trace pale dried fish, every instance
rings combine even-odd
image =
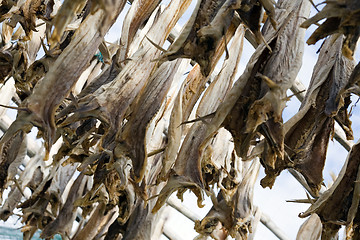
[[[171,111],[170,121],[168,129],[168,143],[165,150],[163,160],[163,167],[159,176],[159,180],[166,181],[169,176],[169,172],[176,160],[176,158],[179,148],[181,145],[182,132],[181,127],[183,113],[182,115],[182,94],[184,87],[184,82],[180,88],[177,94],[172,112]]]
[[[321,236],[322,228],[321,220],[320,219],[318,215],[314,213],[301,225],[296,237],[296,240],[319,240]]]
[[[161,191],[157,203],[152,211],[155,212],[163,205],[172,192],[178,190],[180,196],[188,187],[198,196],[198,204],[200,207],[203,196],[201,190],[204,186],[201,170],[201,156],[208,142],[204,142],[204,133],[206,135],[207,125],[197,121],[190,129],[185,138],[175,162],[173,170],[170,174],[170,178],[166,186]],[[241,25],[236,32],[232,46],[231,45],[233,53],[224,63],[224,67],[218,76],[217,80],[212,83],[212,86],[204,96],[204,98],[198,108],[198,112],[199,116],[211,113],[217,108],[220,103],[219,99],[223,99],[227,93],[235,76],[239,60],[242,52],[242,48],[237,46],[242,45],[245,29]],[[213,98],[212,93],[216,93],[217,98]]]
[[[143,39],[142,46],[131,58],[132,60],[124,66],[122,70],[112,82],[94,92],[94,94],[85,97],[79,100],[79,110],[73,115],[67,119],[66,123],[70,123],[82,119],[90,117],[98,118],[109,126],[107,135],[103,141],[103,147],[106,148],[109,143],[113,141],[124,119],[125,114],[129,107],[146,84],[150,76],[157,67],[156,62],[147,62],[159,55],[159,50],[152,45],[147,39]],[[190,3],[189,1],[173,1],[158,18],[156,22],[149,31],[148,37],[158,44],[164,43],[172,28]],[[148,59],[148,61],[143,60]]]
[[[120,41],[121,46],[119,55],[117,59],[117,63],[119,64],[127,59],[130,45],[134,38],[136,33],[143,23],[149,18],[151,14],[159,4],[161,0],[135,0],[132,4],[124,20],[122,27],[122,31]]]
[[[60,39],[62,36],[67,26],[76,16],[78,14],[83,10],[87,1],[85,0],[65,0],[61,6],[58,12],[53,20],[54,29],[51,37],[49,40],[50,45],[53,46],[60,41]]]
[[[195,230],[203,235],[212,235],[218,224],[220,223],[223,229],[225,227],[225,234],[237,239],[247,239],[247,235],[251,232],[251,225],[252,219],[255,213],[252,203],[253,195],[253,187],[257,178],[260,167],[260,163],[258,159],[255,160],[247,171],[237,189],[236,193],[229,202],[224,199],[224,192],[220,191],[218,196],[214,203],[214,205],[205,218],[195,223]]]
[[[31,64],[36,60],[37,54],[41,46],[42,42],[41,42],[45,37],[46,26],[44,21],[40,20],[37,20],[36,23],[36,32],[35,30],[32,34],[31,40],[25,42],[25,48],[27,53],[29,64]]]
[[[224,197],[232,196],[231,191],[235,191],[234,190],[239,182],[239,176],[238,176],[240,167],[238,165],[239,162],[237,160],[241,161],[233,153],[234,146],[232,142],[232,138],[230,133],[226,130],[221,127],[212,140],[211,138],[209,145],[205,149],[202,157],[201,164],[203,177],[205,181],[205,188],[210,191],[210,185],[214,185],[217,184],[220,189],[225,193],[226,193]]]
[[[69,93],[71,89],[86,66],[88,62],[93,56],[98,46],[102,40],[105,34],[117,17],[126,1],[116,1],[112,7],[118,11],[107,12],[103,10],[99,10],[92,15],[89,15],[77,30],[73,39],[68,46],[57,59],[51,67],[41,83],[37,84],[31,96],[27,98],[23,105],[29,111],[19,113],[17,120],[11,126],[1,140],[1,145],[20,129],[32,123],[41,128],[44,133],[43,135],[46,140],[46,148],[50,149],[55,137],[55,127],[54,116],[55,110],[61,102]]]
[[[180,64],[182,60],[179,60],[162,64],[150,78],[146,86],[136,104],[128,121],[123,128],[123,130],[119,138],[120,144],[123,144],[126,149],[130,149],[127,151],[132,161],[133,171],[136,182],[140,182],[143,178],[147,163],[146,134],[149,124],[161,106],[173,80],[175,74],[179,69]],[[185,71],[182,67],[181,71]],[[138,139],[144,139],[141,141]]]
[[[64,192],[67,185],[74,174],[78,165],[78,164],[69,165],[70,165],[60,167],[53,178],[52,182],[47,192],[49,195],[50,202],[53,214],[56,215],[61,207],[63,206],[64,202],[62,202],[62,196]]]
[[[14,86],[15,82],[14,83],[14,79],[7,80],[5,84],[1,86],[0,91],[0,96],[1,96],[0,100],[0,104],[4,105],[8,105],[10,101],[16,90]],[[5,108],[0,108],[0,117],[3,117],[6,112],[7,109]]]
[[[71,187],[69,194],[69,196],[66,201],[55,220],[46,225],[41,234],[41,238],[51,238],[54,234],[59,233],[64,237],[70,233],[73,221],[75,220],[76,214],[76,210],[75,212],[76,207],[74,205],[75,201],[82,196],[84,189],[86,183],[88,179],[88,177],[81,173],[80,174],[75,181]]]
[[[72,239],[74,240],[93,239],[96,235],[101,227],[102,223],[107,217],[108,214],[111,213],[110,209],[106,209],[108,208],[105,203],[101,202],[99,204],[88,220],[83,228],[78,232],[75,235]]]

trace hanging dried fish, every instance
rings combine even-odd
[[[359,214],[358,210],[359,200],[359,183],[360,175],[359,173],[360,159],[359,155],[360,145],[359,141],[351,150],[338,176],[333,185],[318,198],[314,204],[307,210],[299,215],[301,217],[306,217],[315,212],[320,218],[323,225],[322,232],[322,239],[331,239],[331,237],[335,236],[342,225],[346,225],[350,229],[354,227],[354,231],[358,233],[359,219]]]
[[[253,239],[262,212],[253,206],[252,194],[261,163],[267,175],[260,184],[271,187],[279,173],[287,167],[298,174],[307,190],[314,196],[319,192],[327,144],[336,120],[349,138],[353,138],[349,109],[351,93],[360,95],[359,64],[351,74],[354,65],[341,52],[351,59],[359,34],[359,2],[354,0],[325,1],[325,9],[306,21],[312,1],[260,0],[175,0],[171,1],[149,0],[118,1],[114,0],[0,0],[1,37],[0,42],[0,102],[5,107],[0,109],[0,127],[4,134],[0,141],[0,189],[6,199],[0,203],[0,219],[6,220],[21,211],[23,239],[31,239],[38,230],[45,239],[60,233],[64,239],[159,239],[167,209],[162,207],[174,191],[180,199],[185,191],[190,190],[198,197],[198,206],[202,207],[203,193],[208,194],[214,204],[204,220],[196,222],[196,229],[200,234],[197,239],[233,237],[239,239]],[[335,236],[340,226],[345,224],[347,238],[360,238],[360,214],[358,210],[360,191],[357,154],[359,142],[353,149],[339,177],[331,189],[316,199],[307,199],[314,205],[301,216],[313,215],[301,228],[297,238],[318,238],[329,239]],[[326,20],[311,37],[310,42],[335,33],[322,47],[309,90],[299,112],[283,125],[282,112],[289,97],[285,93],[291,87],[301,65],[304,31],[299,26],[307,27],[321,19]],[[241,55],[244,35],[254,45],[255,51],[239,81],[234,81]],[[120,43],[107,43],[106,33],[124,8],[129,10],[118,23],[122,24]],[[26,135],[34,126],[39,129],[38,134],[46,143],[36,151],[30,140],[28,146],[29,160],[26,156]],[[179,36],[176,25],[191,2],[194,9]],[[18,114],[15,122],[10,125],[6,112],[10,99],[17,105]],[[224,55],[225,59],[220,70],[215,68]],[[167,40],[172,43],[167,51],[163,49]],[[191,60],[197,63],[186,73]]]
[[[99,232],[106,222],[110,220],[109,218],[113,217],[114,215],[115,210],[108,209],[108,208],[112,208],[101,202],[100,202],[96,209],[88,220],[83,228],[79,228],[79,231],[77,231],[72,239],[76,240],[89,239],[97,239],[96,237]]]
[[[286,133],[285,137],[286,151],[292,162],[289,165],[293,167],[303,175],[312,191],[317,196],[323,180],[322,173],[325,162],[327,146],[334,123],[334,118],[344,103],[344,96],[340,96],[344,88],[348,83],[350,74],[354,66],[353,62],[343,57],[341,51],[343,38],[341,37],[332,37],[325,42],[321,50],[318,61],[315,65],[311,82],[305,98],[298,113],[285,124]],[[348,102],[345,107],[341,109],[340,113],[345,111],[349,104]],[[349,123],[349,119],[345,119],[343,123]],[[351,130],[351,125],[344,125]],[[263,181],[268,181],[269,177]],[[349,135],[353,135],[350,131]]]
[[[180,35],[172,44],[166,52],[159,58],[160,62],[170,61],[180,57],[190,58],[195,61],[200,65],[202,74],[207,77],[211,70],[211,59],[213,58],[215,50],[221,37],[225,34],[230,24],[233,12],[226,9],[222,8],[226,0],[215,1],[213,0],[198,0],[193,13],[187,23],[184,27]],[[216,24],[221,24],[216,26],[212,25],[210,28],[211,23]],[[220,32],[216,27],[219,27]],[[218,19],[215,19],[217,15]],[[209,28],[203,28],[207,26]]]
[[[321,236],[322,228],[321,221],[318,215],[316,214],[311,214],[311,216],[301,225],[296,237],[296,240],[319,240]]]
[[[70,233],[72,225],[76,217],[76,213],[74,204],[76,200],[82,196],[84,189],[86,183],[88,179],[85,175],[81,173],[77,178],[71,187],[68,198],[59,213],[55,220],[47,224],[43,230],[41,234],[41,238],[51,238],[54,234],[59,233],[65,238]]]
[[[207,125],[197,121],[190,129],[183,142],[175,162],[174,167],[170,174],[170,177],[166,185],[162,190],[159,196],[157,203],[152,211],[155,212],[163,205],[172,192],[178,190],[179,197],[188,188],[192,190],[198,197],[198,204],[200,207],[203,196],[201,190],[204,186],[201,170],[201,156],[208,142],[204,142],[204,133],[206,135]],[[229,59],[224,62],[224,67],[218,76],[218,79],[213,82],[212,85],[204,95],[204,97],[198,108],[197,114],[200,116],[204,116],[214,111],[220,103],[223,98],[227,93],[235,76],[239,60],[242,52],[242,48],[237,46],[242,45],[245,29],[240,25],[234,37],[232,48],[233,53]],[[216,98],[212,97],[215,92],[216,94]]]
[[[257,178],[260,167],[260,162],[256,158],[248,170],[244,170],[246,171],[240,184],[239,184],[236,192],[229,202],[222,196],[227,193],[220,191],[220,192],[214,205],[205,218],[195,223],[195,230],[204,235],[211,235],[219,223],[225,234],[237,239],[247,239],[247,235],[251,232],[251,221],[254,215],[253,202],[252,204],[253,194],[253,187]]]
[[[25,134],[23,131],[19,131],[18,133],[11,138],[1,147],[0,151],[1,155],[0,164],[0,199],[2,199],[2,195],[3,191],[7,188],[9,181],[14,181],[17,174],[17,168],[22,162],[26,155],[27,148]]]
[[[61,102],[68,94],[87,64],[89,59],[93,56],[104,35],[115,20],[125,3],[125,1],[116,1],[113,6],[118,11],[107,12],[103,10],[99,10],[92,15],[89,15],[81,25],[75,34],[74,38],[66,49],[62,53],[51,67],[42,81],[35,87],[31,96],[27,98],[23,105],[28,110],[19,113],[17,120],[13,123],[1,140],[1,145],[9,139],[16,132],[31,123],[39,127],[43,130],[46,141],[46,148],[50,149],[55,137],[55,127],[54,116],[55,110]]]
[[[343,95],[347,95],[351,93],[353,93],[359,96],[360,96],[360,63],[358,63],[355,68],[354,67],[352,74],[351,72],[350,78],[347,85],[344,89],[344,91]]]
[[[277,4],[283,9],[287,9],[278,12],[276,20],[282,23],[276,31],[268,25],[266,26],[265,39],[273,50],[271,54],[263,43],[259,46],[250,60],[244,73],[235,84],[227,97],[217,110],[215,116],[211,122],[209,127],[207,136],[211,136],[215,130],[222,125],[232,133],[234,140],[236,150],[238,155],[246,158],[251,141],[256,139],[258,131],[266,137],[266,149],[262,157],[262,162],[266,169],[274,169],[277,157],[282,163],[283,149],[283,138],[282,119],[281,114],[287,100],[286,92],[291,86],[301,65],[302,39],[304,32],[299,26],[303,20],[300,16],[309,14],[310,6],[308,1],[300,1],[292,2],[282,1]],[[285,71],[284,67],[290,64],[291,66]],[[265,186],[272,186],[272,184],[266,184]],[[291,62],[289,56],[293,59]],[[287,71],[290,67],[291,71]]]
[[[241,179],[239,175],[241,167],[238,165],[242,162],[234,153],[234,146],[232,140],[231,134],[225,129],[221,128],[211,140],[209,144],[205,149],[202,157],[201,164],[202,171],[205,187],[208,190],[210,190],[210,186],[218,185],[223,192],[224,198],[228,196],[232,196],[234,192]]]
[[[6,221],[10,217],[14,210],[18,205],[21,201],[21,199],[24,195],[25,186],[30,188],[33,192],[40,184],[43,180],[44,174],[42,170],[44,168],[43,155],[39,153],[37,155],[30,159],[26,165],[25,170],[21,173],[17,182],[18,184],[15,183],[12,187],[11,191],[5,202],[1,207],[0,212],[0,219]]]
[[[0,51],[0,83],[3,83],[7,76],[11,73],[13,60],[13,56],[11,52],[5,48],[3,46]]]
[[[47,192],[48,192],[50,200],[51,208],[53,214],[56,215],[63,204],[62,199],[64,191],[75,172],[77,167],[77,163],[72,165],[70,164],[65,166],[59,167],[59,169],[56,173],[50,186]]]
[[[135,0],[131,5],[130,9],[125,17],[124,22],[122,26],[122,30],[120,42],[121,47],[120,52],[117,59],[117,63],[119,64],[127,59],[130,45],[134,38],[137,31],[145,21],[149,18],[151,14],[159,4],[161,0]]]
[[[106,137],[103,141],[103,147],[106,148],[109,143],[113,141],[124,119],[125,114],[131,104],[146,84],[150,76],[156,69],[156,63],[150,61],[159,54],[159,50],[152,45],[146,38],[142,40],[143,47],[138,50],[131,58],[132,59],[122,70],[117,76],[115,80],[96,91],[91,95],[79,100],[79,110],[72,116],[68,118],[64,124],[70,123],[82,119],[90,117],[94,117],[99,119],[109,126],[109,131]],[[152,27],[148,34],[149,39],[161,45],[165,40],[177,20],[189,4],[191,2],[185,1],[180,3],[176,1],[171,3],[163,13],[159,17],[156,22]]]
[[[269,17],[270,21],[272,25],[276,30],[277,24],[275,20],[275,10],[274,6],[275,2],[272,0],[248,1],[239,0],[233,3],[232,9],[233,7],[239,15],[241,20],[250,30],[254,34],[256,43],[260,45],[263,41],[267,44],[260,30],[260,26],[264,18],[263,14],[265,9]]]
[[[185,134],[184,127],[179,125],[187,121],[196,103],[204,90],[206,82],[209,81],[209,77],[204,77],[201,73],[200,67],[197,63],[189,73],[183,85],[180,89],[178,93],[177,99],[173,109],[172,114],[170,121],[169,128],[169,141],[168,145],[165,150],[164,167],[159,177],[162,180],[166,180],[165,175],[169,174],[170,167],[174,164],[178,150],[179,150],[181,137]],[[222,39],[219,44],[215,52],[215,54],[212,60],[212,69],[214,69],[216,64],[219,60],[225,50],[226,46],[225,39]],[[234,35],[236,28],[236,24],[231,24],[226,34],[226,38],[229,39]],[[236,69],[231,69],[231,71],[236,71]],[[236,49],[241,50],[241,47]]]
[[[58,12],[53,20],[54,29],[51,37],[49,40],[49,44],[52,46],[59,42],[67,26],[76,16],[78,14],[83,10],[87,1],[85,0],[65,0],[63,4],[61,6]]]
[[[149,80],[134,108],[128,121],[125,125],[119,138],[120,140],[120,144],[123,144],[126,149],[129,149],[129,154],[132,161],[133,171],[136,182],[140,182],[143,178],[147,163],[147,156],[146,143],[147,145],[146,133],[150,122],[161,106],[177,71],[184,72],[187,66],[183,65],[180,69],[181,59],[170,63],[165,63],[159,67]],[[138,139],[144,139],[141,141]]]
[[[344,39],[342,51],[345,56],[350,59],[353,59],[355,48],[360,35],[360,27],[358,23],[360,19],[360,5],[359,1],[355,0],[338,0],[326,2],[326,6],[318,13],[314,16],[303,23],[301,27],[308,28],[310,25],[318,23],[321,20],[326,19],[314,32],[307,41],[308,44],[314,44],[318,41],[330,35],[336,33],[343,34],[347,37]]]

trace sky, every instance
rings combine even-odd
[[[254,200],[254,204],[267,214],[290,239],[295,239],[298,230],[300,226],[305,220],[298,217],[299,213],[305,211],[309,206],[305,204],[291,203],[286,202],[286,200],[306,198],[305,191],[301,185],[286,171],[283,171],[276,181],[273,189],[263,189],[260,185],[260,179],[264,177],[264,171],[261,167],[258,179],[255,185]],[[198,236],[194,229],[194,223],[172,208],[170,214],[165,224],[167,228],[177,235],[179,239],[191,239]],[[335,141],[330,141],[327,155],[327,159],[324,171],[324,176],[325,184],[329,184],[331,181],[330,173],[335,173],[337,175],[346,159],[347,151]],[[303,64],[298,75],[306,87],[310,81],[313,67],[315,64],[318,56],[315,52],[320,48],[321,42],[312,46],[305,45]],[[191,193],[187,192],[184,196],[184,205],[200,217],[204,217],[212,205],[209,199],[205,200],[205,208],[198,208],[196,202],[196,197]],[[127,11],[131,5],[127,4],[117,21],[106,36],[106,40],[110,42],[116,42],[119,38],[121,34],[121,25]],[[253,47],[245,40],[243,53],[238,74],[239,76],[245,68],[246,64],[254,51]],[[285,121],[295,114],[301,104],[294,96],[284,110],[283,117]],[[260,222],[256,231],[255,239],[276,239],[278,238],[265,227]],[[359,137],[360,129],[360,113],[358,108],[354,108],[352,118],[355,137],[355,143]],[[193,0],[188,10],[178,22],[179,26],[185,24],[195,6],[196,0]],[[314,30],[313,26],[306,31],[306,40]],[[359,58],[359,52],[358,50],[355,57],[357,62]],[[15,116],[15,111],[9,110],[10,115]],[[316,12],[312,9],[312,15]],[[165,4],[170,1],[163,1]],[[352,99],[356,101],[357,97]],[[1,221],[0,225],[4,225]],[[162,239],[166,239],[163,235]]]

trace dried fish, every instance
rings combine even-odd
[[[206,135],[207,125],[197,121],[190,129],[183,142],[179,152],[172,172],[166,186],[162,190],[159,196],[157,203],[152,211],[155,212],[163,205],[172,192],[178,190],[180,197],[186,188],[190,188],[198,197],[198,205],[201,206],[202,196],[201,190],[204,186],[201,170],[201,156],[208,142],[204,142],[204,133]],[[213,82],[212,87],[209,87],[208,93],[205,93],[204,98],[198,108],[197,113],[201,116],[211,113],[215,110],[220,103],[219,99],[222,99],[227,93],[236,73],[236,67],[242,53],[242,49],[237,46],[242,45],[244,34],[244,30],[243,26],[240,26],[236,33],[232,47],[234,53],[228,60],[224,62],[224,68],[218,76],[217,80]],[[216,90],[217,98],[213,98],[211,93],[215,92]]]
[[[236,9],[236,11],[239,15],[241,20],[250,30],[254,34],[255,40],[257,44],[261,44],[263,42],[267,44],[260,30],[260,26],[264,18],[263,14],[265,9],[270,19],[272,26],[276,29],[277,24],[275,20],[275,10],[274,6],[275,2],[271,0],[253,1],[242,1],[240,0],[233,4],[232,8]]]
[[[182,125],[181,127],[182,119],[182,95],[184,84],[182,84],[177,94],[172,112],[171,113],[170,121],[168,129],[168,138],[169,138],[167,146],[165,150],[163,161],[163,167],[159,176],[159,180],[163,181],[167,180],[169,172],[176,160],[177,153],[181,144],[182,130],[181,132]]]
[[[59,214],[55,220],[47,224],[43,230],[41,234],[41,238],[51,238],[54,234],[59,233],[65,238],[66,235],[69,235],[71,229],[72,223],[75,219],[76,215],[74,209],[74,204],[77,199],[82,196],[83,192],[87,179],[85,175],[81,173],[77,178],[71,187],[69,194],[69,196],[66,201],[64,205],[60,211]]]
[[[254,214],[254,210],[252,204],[253,194],[252,190],[254,185],[260,168],[260,161],[255,159],[251,166],[243,177],[242,181],[239,185],[235,194],[230,201],[226,201],[223,196],[224,192],[220,192],[214,205],[204,219],[195,223],[195,230],[204,235],[212,235],[213,231],[217,228],[218,222],[222,228],[226,229],[224,234],[229,235],[237,239],[247,239],[247,235],[251,230],[251,221]]]
[[[190,58],[195,61],[200,65],[202,74],[207,77],[211,70],[211,60],[213,57],[217,46],[220,39],[225,33],[230,24],[232,11],[228,18],[227,9],[221,10],[226,0],[215,1],[213,0],[198,0],[193,13],[187,23],[184,27],[180,35],[163,55],[159,58],[160,62],[169,61],[182,57]],[[212,31],[215,28],[208,26],[217,17],[221,19],[216,19],[216,24],[221,24],[220,29],[220,32]],[[208,28],[203,29],[206,25]],[[216,15],[219,11],[220,15]],[[224,23],[225,27],[221,27]],[[221,20],[226,19],[224,22]],[[202,28],[203,32],[201,32]]]
[[[52,46],[59,42],[64,32],[66,27],[73,19],[78,14],[83,10],[87,1],[85,0],[65,0],[55,17],[53,21],[54,29],[54,30],[50,39],[49,40],[50,45]]]
[[[47,192],[49,194],[50,202],[52,208],[52,212],[55,216],[56,215],[63,204],[62,200],[62,196],[71,178],[74,174],[76,170],[77,166],[77,164],[70,165],[69,163],[69,165],[61,167],[59,167],[59,169],[56,173],[50,186]]]
[[[26,155],[27,147],[26,143],[25,134],[22,130],[15,135],[1,147],[0,173],[0,199],[4,190],[8,187],[8,182],[13,180],[17,174],[17,168],[22,162]]]
[[[325,42],[321,50],[318,61],[315,66],[309,89],[298,113],[285,124],[286,133],[285,138],[285,143],[287,147],[287,154],[291,159],[292,163],[288,165],[292,166],[304,176],[309,186],[315,195],[318,195],[323,180],[322,176],[322,172],[325,162],[327,146],[334,123],[334,118],[338,113],[342,104],[344,103],[344,96],[341,95],[345,86],[348,84],[350,73],[354,66],[353,62],[345,58],[341,53],[342,41],[342,37],[337,38],[333,37]],[[308,116],[315,116],[315,121]],[[351,130],[351,125],[344,125]],[[343,123],[349,122],[348,117]],[[346,113],[347,104],[343,110]]]
[[[360,35],[360,28],[358,23],[360,19],[360,5],[358,1],[354,0],[338,0],[326,2],[326,6],[318,13],[314,16],[303,23],[301,27],[308,28],[310,25],[315,24],[321,20],[326,19],[314,32],[307,41],[308,44],[314,44],[318,41],[330,35],[336,33],[343,34],[347,37],[344,39],[342,51],[345,56],[350,59],[353,59],[355,48]]]
[[[354,226],[355,230],[358,226],[358,215],[359,193],[358,195],[359,187],[359,166],[360,156],[358,152],[360,145],[358,141],[353,147],[349,154],[345,163],[333,185],[318,198],[314,204],[307,210],[299,215],[301,217],[306,217],[315,212],[320,218],[323,225],[322,232],[322,239],[329,239],[336,235],[341,225],[345,225],[350,228]],[[340,208],[337,206],[343,206]]]
[[[321,236],[322,227],[320,218],[319,217],[317,214],[311,214],[311,216],[301,225],[299,230],[297,234],[296,240],[319,240]]]
[[[5,105],[9,105],[9,103],[16,90],[14,86],[14,82],[15,83],[13,79],[11,79],[7,81],[6,82],[0,89],[0,96],[1,96],[0,100],[0,104]],[[6,108],[0,108],[0,117],[4,116],[6,112]]]
[[[0,64],[1,62],[0,69],[0,83],[3,83],[6,77],[8,76],[12,69],[13,57],[12,52],[3,48],[0,51]]]
[[[105,203],[100,202],[98,206],[96,208],[94,212],[89,219],[89,220],[85,225],[72,239],[76,240],[89,239],[93,239],[97,233],[99,229],[103,223],[102,222],[107,219],[107,215],[111,213],[107,207]]]
[[[204,90],[206,82],[209,81],[209,77],[205,77],[201,74],[200,67],[197,63],[189,73],[183,85],[180,89],[178,93],[177,99],[173,109],[172,114],[170,121],[169,128],[169,142],[167,147],[165,150],[164,167],[158,179],[165,180],[165,177],[169,172],[170,167],[174,164],[176,157],[176,153],[178,152],[180,145],[181,136],[185,134],[184,126],[179,126],[188,119],[196,103]],[[223,53],[225,49],[225,41],[223,38],[220,42],[215,52],[213,59],[212,66],[212,70]],[[236,29],[236,25],[232,24],[226,34],[226,39],[231,39]],[[236,69],[232,69],[231,71],[236,71]],[[238,50],[242,50],[239,47]]]
[[[68,118],[68,123],[92,116],[99,118],[111,127],[108,136],[112,140],[115,133],[121,124],[126,111],[137,95],[145,85],[152,72],[156,69],[156,63],[144,61],[144,59],[151,60],[160,53],[146,38],[142,42],[143,46],[131,57],[132,61],[127,64],[117,76],[115,80],[94,92],[94,94],[79,100],[80,111],[78,111],[70,118]],[[172,2],[164,12],[160,15],[158,20],[152,27],[147,36],[158,44],[165,41],[169,31],[185,9],[189,3],[185,1],[181,3]],[[104,140],[104,144],[110,140]]]
[[[2,22],[0,44],[0,94],[1,98],[0,125],[3,135],[0,141],[0,193],[6,188],[10,191],[7,198],[0,203],[0,218],[5,220],[20,211],[24,239],[30,239],[40,229],[42,238],[50,238],[59,232],[65,239],[159,239],[165,220],[167,209],[162,207],[174,191],[181,200],[185,191],[190,190],[196,195],[200,208],[205,193],[212,198],[212,208],[204,219],[196,222],[195,227],[200,234],[197,239],[216,238],[253,239],[259,220],[267,226],[267,218],[252,202],[254,185],[261,164],[265,169],[266,177],[261,181],[261,185],[271,187],[282,170],[290,169],[315,199],[306,199],[313,206],[301,216],[312,215],[301,228],[297,238],[329,239],[336,238],[339,227],[346,224],[346,238],[360,239],[360,214],[358,210],[360,192],[357,150],[360,142],[354,146],[342,171],[328,191],[318,197],[327,145],[336,120],[349,140],[354,138],[350,118],[351,93],[360,95],[359,64],[355,69],[351,59],[359,33],[359,2],[354,0],[325,1],[323,10],[306,21],[312,1],[260,0],[175,0],[171,1],[149,0],[118,1],[114,0],[0,0],[0,23]],[[311,42],[336,33],[324,42],[307,94],[298,113],[284,125],[281,113],[289,99],[286,92],[292,85],[300,67],[303,49],[304,28],[325,19],[309,40]],[[245,36],[256,49],[243,74],[235,81]],[[125,13],[119,42],[110,43],[105,36],[124,8]],[[46,142],[37,151],[25,137],[35,125],[38,129],[38,136]],[[18,110],[16,120],[10,125],[5,106]],[[178,30],[181,17],[189,18],[180,34]],[[190,18],[183,13],[192,2],[194,6]],[[218,61],[223,61],[221,69],[217,69]],[[168,51],[162,48],[170,41]]]
[[[159,4],[161,0],[135,0],[131,5],[131,7],[126,16],[123,24],[120,42],[121,46],[119,55],[117,59],[117,63],[119,64],[129,57],[126,55],[128,54],[130,45],[134,38],[137,31],[145,21],[149,18],[151,14]]]
[[[87,64],[88,60],[93,56],[104,35],[115,20],[125,3],[125,1],[116,1],[112,7],[118,11],[107,12],[103,10],[99,10],[92,15],[89,15],[81,25],[75,34],[74,38],[69,45],[55,61],[42,81],[34,88],[33,93],[22,105],[28,109],[28,111],[20,113],[17,119],[2,138],[1,144],[9,139],[15,133],[20,129],[32,123],[41,128],[44,132],[44,137],[46,140],[46,148],[50,149],[55,137],[55,131],[54,112],[61,102],[68,94]],[[74,59],[79,59],[74,63]],[[63,77],[59,80],[59,76]]]
[[[178,60],[170,63],[166,63],[160,66],[150,78],[140,98],[137,102],[130,117],[125,125],[119,138],[120,140],[120,144],[123,144],[128,151],[131,159],[132,159],[133,170],[136,182],[140,182],[143,178],[147,162],[146,137],[146,131],[150,122],[161,106],[173,80],[175,74],[179,69],[182,73],[184,70],[184,65],[180,70],[179,66],[182,60]],[[143,141],[139,141],[139,139],[144,139]]]
[[[310,6],[308,1],[298,1],[289,3],[284,1],[278,3],[285,11],[278,11],[276,20],[282,23],[276,31],[271,26],[266,26],[265,38],[273,50],[271,54],[264,43],[260,45],[250,60],[244,73],[235,84],[228,96],[216,111],[215,117],[211,121],[207,136],[210,136],[222,125],[232,133],[234,140],[236,152],[240,156],[246,158],[251,141],[255,139],[258,131],[265,136],[267,142],[263,157],[263,163],[266,169],[274,169],[277,157],[282,161],[283,151],[283,134],[281,114],[287,100],[286,91],[292,84],[301,64],[302,38],[305,32],[298,27],[303,20],[299,16],[303,16],[309,13]],[[292,71],[283,72],[283,65],[291,64]],[[280,55],[285,56],[291,56],[294,61],[288,61],[288,57],[279,57]],[[263,186],[272,186],[270,183]]]

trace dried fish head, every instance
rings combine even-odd
[[[222,226],[225,235],[229,235],[232,237],[242,239],[247,239],[247,235],[251,232],[251,222],[255,213],[252,202],[253,196],[253,187],[257,178],[260,167],[260,162],[255,158],[249,169],[244,169],[245,173],[241,182],[238,186],[235,194],[228,200],[224,197],[227,193],[221,190],[216,199],[212,198],[213,206],[203,220],[195,222],[195,230],[201,234],[206,236],[211,235],[218,229],[218,225]]]
[[[211,64],[211,60],[214,55],[215,51],[220,39],[226,32],[230,24],[234,10],[229,9],[229,6],[225,4],[226,0],[217,1],[211,0],[198,0],[198,1],[193,13],[187,23],[184,27],[180,35],[163,55],[158,59],[161,63],[165,61],[170,61],[180,57],[190,58],[198,63],[201,67],[201,71],[204,76],[208,76],[212,68]]]

